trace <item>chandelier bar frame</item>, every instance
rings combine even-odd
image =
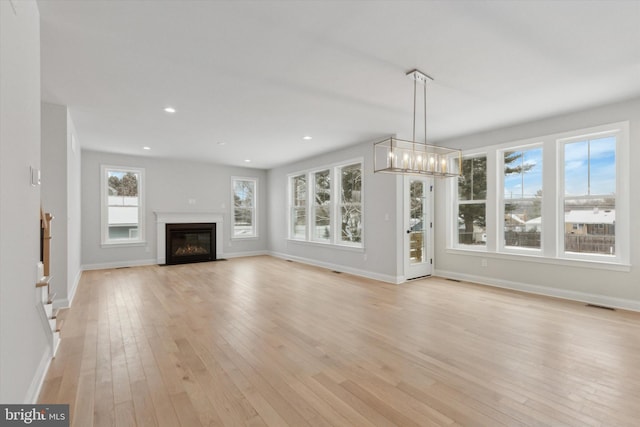
[[[462,168],[462,154],[460,150],[399,139],[392,136],[374,144],[374,173],[389,173],[421,176],[446,177],[460,177]]]

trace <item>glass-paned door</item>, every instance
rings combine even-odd
[[[404,222],[405,272],[405,278],[410,279],[432,274],[432,210],[433,188],[431,179],[407,176],[404,180],[404,192],[405,218]]]

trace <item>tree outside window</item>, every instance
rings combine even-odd
[[[322,241],[329,241],[331,236],[330,230],[331,226],[331,170],[324,170],[313,174],[314,178],[314,195],[313,218],[314,223],[312,239]]]
[[[291,212],[291,227],[290,236],[295,239],[306,239],[307,207],[307,179],[305,174],[291,177]]]
[[[341,234],[340,238],[342,242],[361,243],[362,237],[362,165],[359,163],[340,168],[340,175],[341,182],[340,203],[340,218]]]
[[[504,173],[503,210],[504,214],[503,239],[505,247],[541,248],[542,214],[541,206],[542,194],[542,158],[543,150],[541,146],[522,150],[506,151],[503,154]]]
[[[458,243],[465,245],[475,245],[482,246],[486,245],[486,196],[487,174],[487,159],[485,155],[462,159],[462,175],[458,181],[458,202],[457,229]]]
[[[233,188],[233,207],[234,211],[233,234],[233,238],[248,238],[257,236],[256,217],[256,204],[257,180],[249,178],[232,178]]]
[[[143,169],[102,166],[102,239],[102,244],[115,244],[140,242],[143,236],[142,223],[142,181]]]

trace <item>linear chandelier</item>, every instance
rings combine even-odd
[[[459,177],[461,173],[462,154],[460,150],[427,144],[426,95],[426,84],[433,79],[420,71],[415,69],[405,74],[414,80],[413,134],[411,141],[390,137],[374,144],[374,172],[410,175],[426,175],[440,178],[451,177]],[[416,99],[418,82],[424,86],[424,142],[416,142]]]

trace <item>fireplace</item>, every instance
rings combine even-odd
[[[216,223],[166,223],[166,264],[178,264],[211,261],[216,259]]]

